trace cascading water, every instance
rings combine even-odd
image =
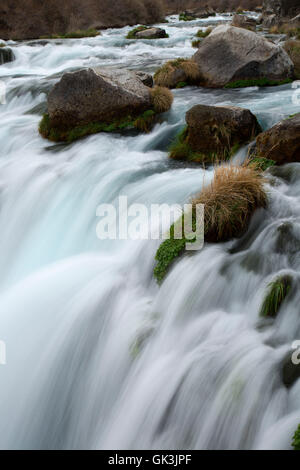
[[[268,185],[270,207],[257,212],[246,235],[241,239],[218,245],[206,245],[201,251],[182,258],[173,268],[163,284],[158,287],[152,275],[158,240],[98,240],[96,236],[96,208],[101,203],[115,203],[119,194],[128,196],[128,202],[184,204],[212,175],[212,171],[169,161],[166,152],[167,145],[183,124],[185,112],[195,104],[235,104],[251,109],[265,128],[299,110],[292,100],[293,90],[290,85],[263,89],[211,90],[188,88],[176,91],[172,111],[149,135],[129,136],[99,134],[70,145],[53,145],[41,138],[37,130],[48,91],[63,72],[85,66],[106,65],[153,71],[167,59],[192,55],[191,41],[200,25],[229,20],[227,16],[181,24],[174,18],[165,27],[171,38],[163,40],[130,42],[124,39],[128,28],[104,31],[100,37],[78,40],[31,41],[11,44],[16,57],[15,62],[1,66],[0,77],[7,87],[6,104],[1,105],[0,192],[1,259],[0,270],[0,339],[6,342],[8,364],[0,367],[0,448],[89,448],[222,449],[289,448],[293,432],[300,421],[300,382],[288,389],[281,383],[282,362],[294,339],[300,339],[299,307],[300,293],[296,288],[274,321],[261,321],[259,311],[266,287],[278,273],[290,273],[299,287],[300,187],[300,164],[281,167]],[[280,243],[281,228],[288,223],[292,235]]]

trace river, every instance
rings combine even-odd
[[[195,104],[233,104],[248,108],[256,115],[264,129],[299,110],[290,84],[278,87],[229,90],[213,90],[190,87],[174,91],[175,100],[172,109],[151,133],[138,135],[98,134],[69,145],[54,145],[38,136],[38,124],[45,109],[46,94],[64,72],[94,65],[124,67],[152,72],[167,59],[192,56],[191,41],[200,27],[219,21],[229,21],[228,16],[184,23],[173,17],[164,26],[170,39],[131,41],[124,39],[129,28],[105,30],[99,37],[71,40],[10,42],[17,60],[0,66],[0,78],[6,87],[6,103],[0,106],[1,125],[0,132],[0,339],[6,344],[6,365],[0,365],[0,448],[13,449],[288,449],[295,429],[300,421],[300,380],[289,389],[282,384],[281,365],[294,340],[300,338],[299,287],[272,322],[259,319],[259,310],[268,283],[280,273],[290,273],[298,286],[300,279],[299,239],[300,235],[300,163],[282,167],[267,187],[270,203],[268,209],[256,212],[246,236],[223,244],[206,244],[201,251],[184,257],[174,266],[160,287],[153,278],[154,257],[159,240],[99,240],[96,236],[96,208],[101,203],[116,203],[120,194],[127,196],[129,203],[186,203],[212,176],[213,170],[171,161],[167,158],[167,147],[184,123],[185,112]],[[288,222],[293,235],[278,249],[281,227]]]

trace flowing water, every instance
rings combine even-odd
[[[127,195],[129,203],[186,203],[212,176],[212,171],[167,160],[167,147],[184,123],[185,111],[195,104],[234,104],[252,109],[265,129],[300,109],[293,102],[291,85],[263,89],[213,90],[190,88],[176,90],[173,108],[150,134],[135,136],[99,134],[70,145],[53,145],[40,137],[37,128],[46,103],[46,94],[64,71],[97,65],[125,67],[153,71],[167,59],[192,56],[191,41],[199,27],[215,21],[228,21],[228,16],[183,24],[174,17],[165,27],[171,38],[152,41],[128,41],[124,39],[129,28],[104,31],[100,37],[74,40],[28,41],[11,44],[17,61],[0,66],[0,78],[7,88],[6,103],[1,105],[0,152],[0,339],[6,343],[7,365],[0,365],[0,448],[232,449],[289,448],[293,432],[300,421],[300,382],[288,389],[283,385],[281,376],[282,362],[295,339],[300,339],[299,303],[300,163],[280,168],[267,186],[270,202],[269,209],[257,211],[246,234],[241,240],[215,245],[205,245],[203,250],[181,259],[173,268],[163,284],[159,288],[152,276],[158,240],[99,240],[96,236],[96,208],[101,203],[116,203],[118,195]],[[281,272],[293,275],[295,288],[275,321],[261,321],[259,311],[267,284]]]

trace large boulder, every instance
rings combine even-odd
[[[113,120],[129,114],[133,115],[137,115],[150,108],[151,104],[151,97],[149,88],[145,86],[135,73],[122,69],[89,68],[75,72],[64,74],[62,78],[54,87],[48,97],[48,111],[51,124],[56,127],[67,127],[80,125],[96,121],[110,122]]]
[[[247,16],[246,15],[236,14],[234,16],[231,24],[236,27],[243,28],[254,31],[256,30],[256,24],[257,24],[255,19]]]
[[[11,62],[15,60],[15,57],[13,52],[11,48],[7,47],[1,47],[0,45],[0,65],[1,65],[5,63]]]
[[[300,162],[300,112],[294,116],[279,122],[270,129],[258,135],[256,142],[256,153],[258,157],[263,157],[275,161],[278,165],[293,162]]]
[[[261,130],[256,118],[250,110],[237,107],[227,106],[220,107],[218,106],[196,105],[186,113],[186,119],[187,126],[183,134],[180,135],[177,142],[173,147],[170,154],[171,158],[196,161],[202,163],[212,163],[217,160],[224,160],[231,156],[237,149],[240,145],[250,142]]]
[[[205,39],[192,59],[197,63],[205,85],[211,87],[222,87],[230,83],[243,80],[253,80],[266,79],[274,81],[280,81],[293,76],[293,64],[288,55],[281,46],[273,44],[261,36],[251,31],[244,29],[226,25],[221,25],[214,29],[206,39]]]

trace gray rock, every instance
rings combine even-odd
[[[152,75],[142,71],[136,71],[135,73],[145,86],[152,88],[154,84],[154,80]]]
[[[5,63],[11,62],[15,60],[15,57],[13,52],[11,48],[5,47],[0,47],[0,65],[4,64]]]
[[[167,36],[167,34],[165,30],[161,28],[157,28],[153,27],[154,28],[148,28],[142,31],[137,32],[134,36],[138,39],[147,39],[166,38]]]
[[[150,89],[144,85],[134,72],[122,69],[89,68],[72,73],[66,73],[54,87],[48,97],[48,109],[51,125],[58,127],[71,127],[96,121],[110,122],[115,119],[121,118],[130,114],[135,115],[140,114],[151,106]]]
[[[221,25],[214,29],[207,38],[204,39],[199,49],[193,57],[193,60],[197,63],[205,85],[212,87],[222,87],[231,82],[241,80],[267,78],[271,80],[281,80],[292,77],[294,67],[292,62],[288,55],[283,48],[270,42],[261,36],[251,31],[241,28],[225,25]]]
[[[232,22],[232,26],[248,29],[254,31],[256,30],[256,20],[253,18],[248,17],[245,15],[237,14],[235,15],[234,16]]]

